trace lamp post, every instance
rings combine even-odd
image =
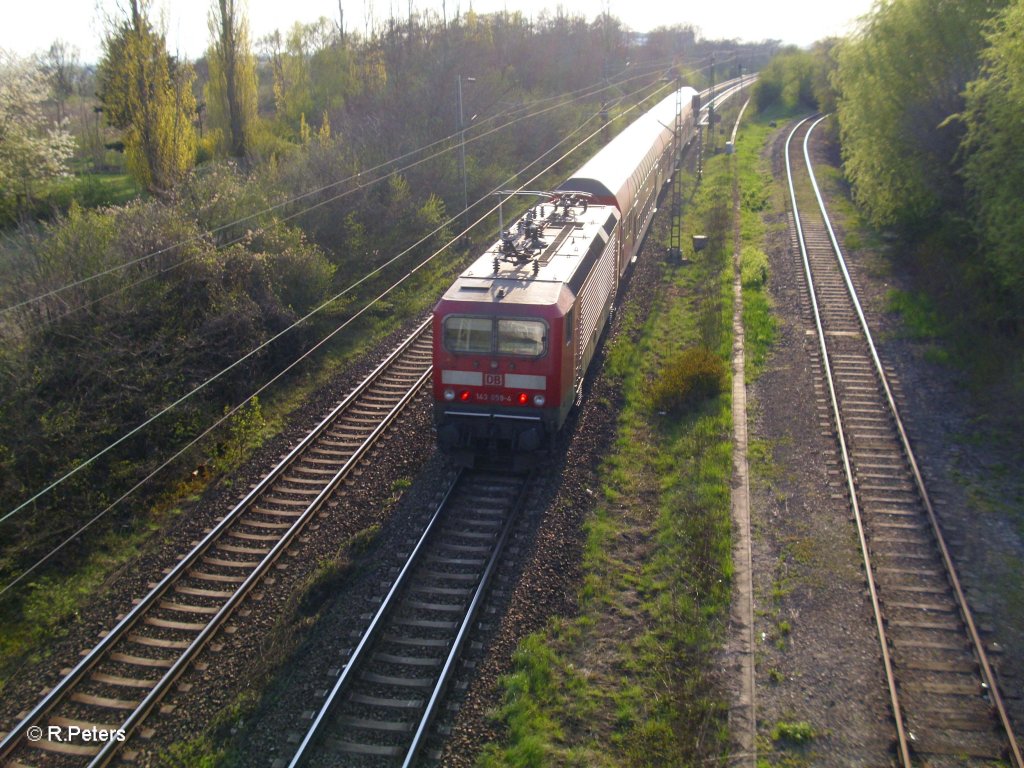
[[[465,129],[463,111],[463,98],[462,91],[463,75],[459,74],[457,78],[458,112],[458,127],[460,134],[460,171],[462,179],[463,193],[463,209],[464,229],[467,220],[468,198],[468,192],[465,159]],[[466,82],[475,82],[475,78],[471,77],[465,77]]]
[[[104,163],[104,148],[99,124],[100,120],[100,115],[104,112],[104,108],[101,104],[93,107],[95,118],[95,136],[96,140],[95,147],[94,167]]]
[[[715,128],[715,114],[714,110],[715,102],[715,75],[714,71],[715,65],[715,57],[712,53],[710,67],[710,95],[708,107],[709,143],[709,150],[713,155],[715,142],[714,132]]]

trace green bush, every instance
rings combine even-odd
[[[780,721],[772,728],[771,735],[772,741],[777,743],[786,742],[796,745],[805,744],[815,739],[818,735],[814,728],[808,723],[803,721],[795,722]]]
[[[722,391],[726,378],[726,369],[721,359],[708,349],[701,347],[694,347],[683,350],[668,360],[662,369],[660,375],[652,384],[650,397],[651,405],[655,410],[676,414],[691,410],[704,401],[716,396]]]
[[[742,285],[747,288],[761,288],[767,283],[769,270],[768,260],[764,252],[753,246],[744,246],[742,250],[741,271],[741,277]]]

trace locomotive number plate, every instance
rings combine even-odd
[[[484,386],[491,386],[500,387],[504,386],[504,374],[498,373],[488,373],[484,375]]]
[[[495,404],[513,404],[513,398],[510,394],[496,393],[487,393],[477,392],[474,398],[476,402]]]

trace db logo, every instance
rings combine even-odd
[[[489,373],[484,375],[484,384],[487,386],[494,386],[499,387],[503,386],[503,374],[493,374]]]

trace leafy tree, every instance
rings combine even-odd
[[[344,108],[347,101],[361,93],[363,85],[353,51],[339,41],[319,49],[312,55],[310,65],[312,100],[315,113],[335,111]]]
[[[978,72],[978,55],[983,46],[982,24],[1004,4],[1005,0],[895,0],[878,4],[859,33],[840,46],[833,82],[838,92],[837,110],[846,172],[853,185],[855,195],[876,224],[921,225],[942,211],[957,207],[962,194],[952,164],[961,139],[962,128],[946,119],[963,109],[963,91]]]
[[[207,56],[210,72],[210,79],[206,86],[206,98],[212,128],[225,132],[228,154],[240,158],[248,157],[252,149],[252,135],[257,119],[258,90],[255,61],[250,46],[247,20],[238,9],[234,0],[217,0],[210,13],[210,30],[213,41]]]
[[[274,107],[277,112],[281,109],[283,94],[284,64],[284,42],[279,30],[274,30],[273,32],[261,38],[256,42],[262,59],[267,62],[271,78]]]
[[[77,48],[61,40],[56,40],[50,47],[44,58],[44,68],[51,79],[52,95],[58,106],[58,120],[63,121],[66,116],[66,101],[74,94],[77,77],[79,73],[79,52]]]
[[[755,93],[755,102],[759,110],[763,111],[778,103],[789,109],[800,107],[817,109],[817,95],[815,89],[815,75],[818,65],[813,54],[792,47],[777,55],[762,69]]]
[[[658,62],[668,60],[674,55],[685,53],[694,49],[696,45],[697,35],[696,29],[691,25],[675,25],[671,27],[661,26],[650,31],[647,35],[645,45],[641,54],[644,59]]]
[[[37,60],[21,59],[4,49],[0,49],[0,201],[4,208],[12,210],[31,201],[35,185],[45,179],[67,174],[66,164],[74,151],[74,140],[61,124],[47,119],[42,107],[49,95],[48,79]]]
[[[303,114],[311,114],[313,109],[311,86],[310,60],[313,54],[313,37],[309,26],[296,23],[286,37],[284,49],[276,60],[274,88],[275,102],[278,119],[296,133]]]
[[[825,113],[834,113],[836,109],[836,94],[831,84],[832,74],[837,67],[836,56],[840,38],[828,38],[814,44],[811,49],[811,54],[813,61],[811,77],[811,90],[818,109]]]
[[[983,51],[981,76],[970,84],[966,93],[966,106],[962,116],[966,131],[963,144],[965,155],[964,174],[970,197],[970,205],[977,214],[978,228],[983,245],[982,255],[997,284],[1012,298],[1014,315],[1020,319],[1024,314],[1024,261],[1021,257],[1021,244],[1024,240],[1024,200],[1019,191],[1024,174],[1024,45],[1024,3],[1018,2],[1011,6],[989,26],[986,38],[989,46]]]
[[[835,67],[835,47],[838,41],[833,38],[816,43],[809,52],[790,46],[776,54],[760,71],[759,79],[754,89],[754,100],[759,110],[763,111],[775,105],[791,110],[801,108],[832,112],[835,108],[835,96],[830,83],[830,76]]]
[[[195,161],[196,141],[192,120],[197,105],[192,90],[194,73],[190,65],[171,58],[167,53],[164,37],[155,31],[146,16],[148,0],[130,0],[131,17],[109,32],[103,42],[104,55],[100,65],[100,96],[107,122],[123,130],[127,163],[130,171],[140,184],[154,192],[165,192],[182,180]]]

